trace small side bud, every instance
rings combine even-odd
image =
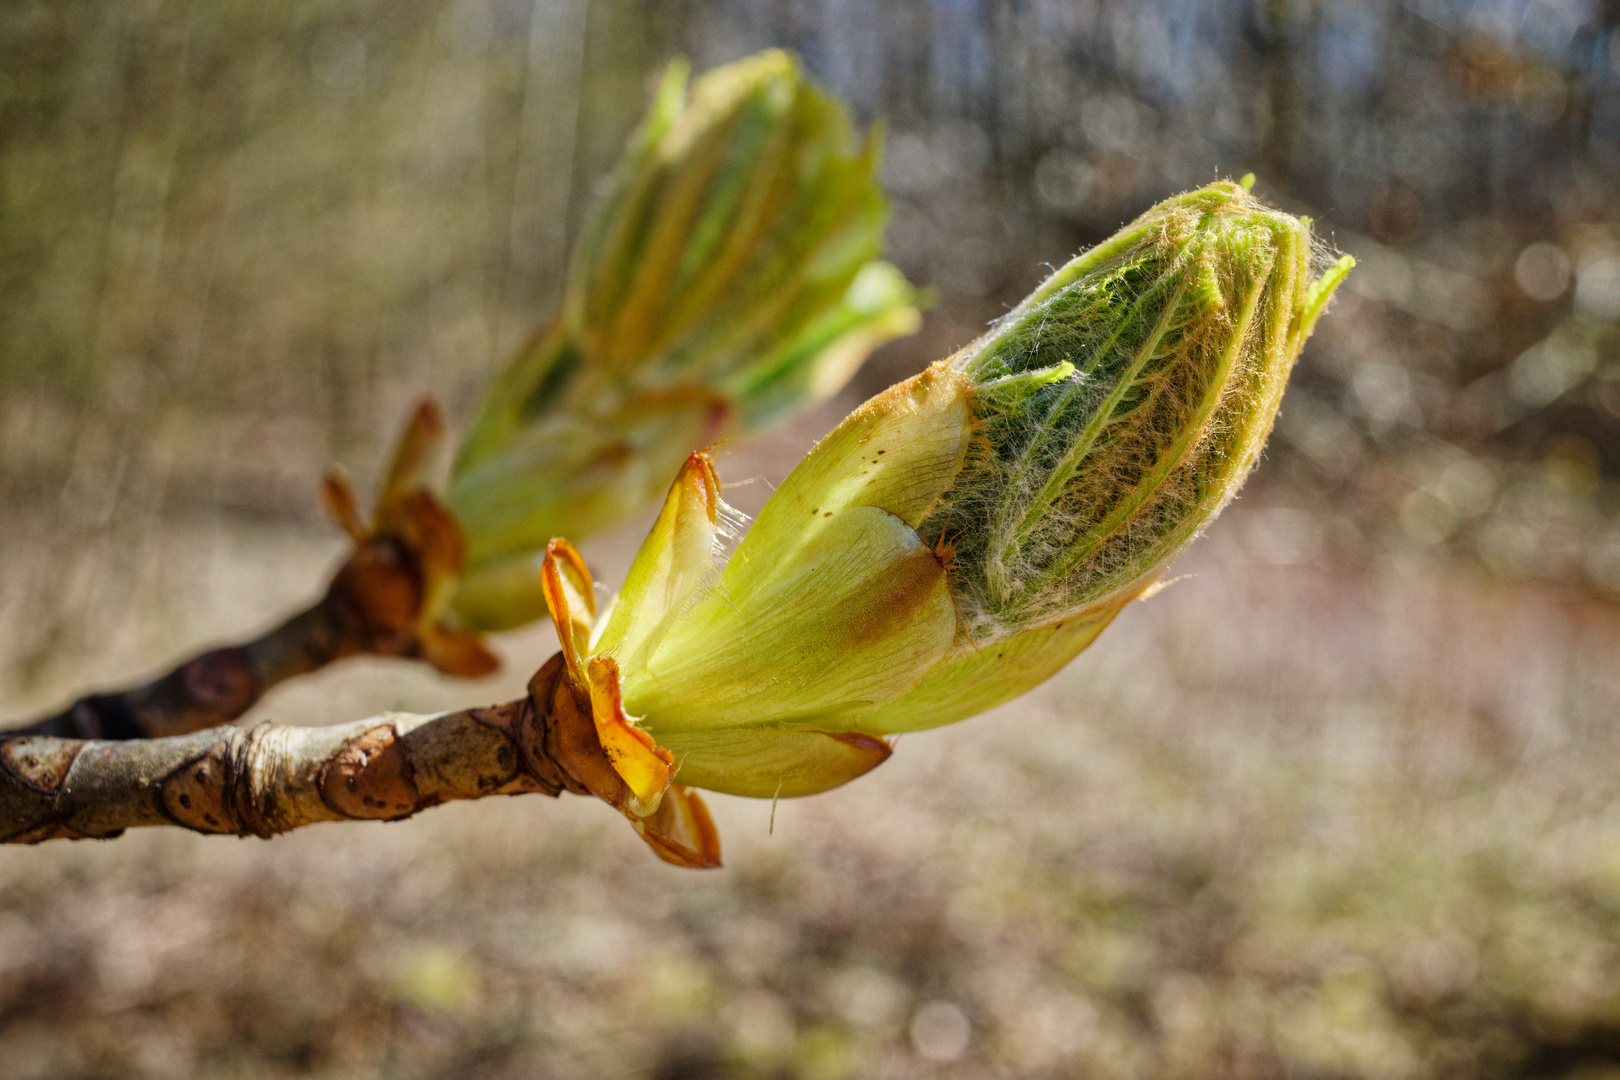
[[[476,679],[494,672],[500,663],[478,635],[442,618],[465,562],[465,542],[458,523],[434,493],[430,477],[444,439],[444,422],[435,402],[425,398],[416,406],[395,448],[369,520],[362,514],[356,494],[343,473],[333,470],[324,479],[320,496],[327,513],[350,537],[356,548],[329,585],[328,601],[336,600],[349,619],[359,623],[366,650],[381,654],[418,656],[448,674]]]

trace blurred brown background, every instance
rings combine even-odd
[[[1254,170],[1261,196],[1301,214],[1361,263],[1301,360],[1262,470],[1180,568],[1191,576],[1121,620],[1056,681],[983,719],[903,740],[893,761],[849,789],[777,807],[715,797],[730,868],[706,876],[665,868],[601,805],[525,798],[442,808],[406,824],[321,826],[266,844],[151,831],[112,842],[0,851],[0,1073],[8,1078],[109,1077],[1620,1077],[1620,153],[1620,6],[1612,0],[1006,0],[495,0],[180,4],[12,1],[0,14],[0,714],[21,720],[85,689],[149,675],[204,644],[249,634],[314,594],[343,545],[316,514],[315,483],[329,461],[369,480],[414,395],[432,391],[462,416],[493,365],[548,313],[572,231],[644,104],[650,75],[677,53],[703,68],[772,44],[790,47],[866,121],[887,118],[892,257],[938,298],[921,334],[880,353],[845,397],[721,460],[746,508],[853,402],[967,341],[1057,264],[1167,193]],[[507,698],[552,647],[537,629],[503,639],[509,670],[482,685],[449,684],[411,666],[356,662],[276,693],[254,715],[314,723]],[[587,548],[600,577],[615,581],[638,537],[633,529]]]

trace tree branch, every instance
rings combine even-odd
[[[422,572],[413,553],[390,536],[377,535],[358,545],[318,602],[250,642],[204,652],[153,681],[137,687],[81,697],[68,708],[7,734],[34,734],[69,739],[118,740],[159,738],[204,730],[232,722],[247,712],[270,688],[293,677],[316,671],[335,661],[360,654],[412,658],[425,655],[417,632],[424,590]]]
[[[430,716],[391,714],[338,726],[310,728],[264,723],[252,728],[218,727],[189,735],[119,742],[66,739],[30,734],[0,735],[0,843],[35,843],[51,839],[111,838],[137,826],[176,825],[198,832],[268,837],[319,821],[399,819],[443,802],[501,794],[591,792],[565,765],[569,735],[553,718],[568,719],[568,692],[559,656],[534,676],[528,697],[496,706]]]

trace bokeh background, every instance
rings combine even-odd
[[[1243,496],[1181,563],[1185,579],[1131,612],[1050,685],[984,718],[903,740],[892,762],[848,789],[778,807],[715,797],[729,868],[701,875],[657,864],[611,811],[583,800],[512,799],[440,808],[404,824],[320,826],[265,844],[150,830],[120,840],[0,851],[0,1072],[9,1078],[216,1077],[857,1077],[1620,1077],[1620,7],[1614,0],[531,0],[12,2],[0,15],[0,716],[23,720],[84,690],[148,676],[203,645],[248,635],[314,596],[344,545],[316,513],[316,480],[331,461],[368,480],[416,394],[433,392],[463,417],[490,369],[549,312],[572,233],[670,56],[706,67],[773,44],[790,47],[867,122],[886,119],[891,256],[937,299],[921,333],[879,354],[842,399],[726,453],[720,465],[745,509],[853,402],[968,341],[1058,263],[1173,191],[1253,170],[1260,196],[1300,214],[1360,263],[1299,364],[1265,462]],[[315,723],[509,698],[553,646],[541,629],[505,637],[506,673],[468,686],[400,664],[355,661],[274,693],[253,717]],[[635,528],[587,546],[600,577],[616,581],[638,537]]]

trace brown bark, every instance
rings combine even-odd
[[[669,785],[656,809],[642,817],[627,809],[629,792],[599,742],[588,698],[572,683],[560,653],[533,676],[527,697],[499,705],[432,716],[390,714],[343,725],[310,728],[264,723],[251,728],[224,726],[172,737],[121,741],[66,739],[27,733],[0,734],[0,843],[36,843],[53,839],[114,838],[132,826],[175,825],[198,832],[267,838],[318,821],[397,820],[447,801],[524,793],[596,795],[625,814],[644,841],[665,861],[697,869],[720,866],[719,842],[700,797],[678,784]]]
[[[382,483],[370,522],[362,517],[354,491],[340,473],[329,473],[321,487],[322,505],[356,545],[319,602],[251,642],[205,652],[158,679],[135,688],[83,697],[61,712],[17,729],[16,734],[114,741],[168,737],[215,727],[238,719],[274,685],[346,657],[363,654],[423,659],[447,674],[475,677],[492,673],[500,664],[477,635],[442,623],[439,617],[447,586],[457,578],[465,564],[465,541],[459,525],[422,476],[444,436],[444,421],[435,403],[423,398],[411,414]]]
[[[418,561],[408,549],[389,536],[374,536],[359,545],[339,570],[322,599],[251,642],[207,651],[155,680],[133,688],[81,697],[65,710],[8,733],[114,741],[165,737],[207,729],[231,722],[246,713],[270,688],[288,679],[320,669],[337,660],[356,655],[420,657],[425,655],[418,631],[424,586]]]
[[[498,794],[588,792],[553,757],[547,746],[551,706],[562,666],[554,661],[537,675],[529,697],[499,705],[432,716],[390,714],[338,726],[309,728],[267,723],[248,728],[226,726],[174,737],[117,742],[18,734],[0,735],[0,843],[34,843],[50,839],[111,838],[134,826],[176,825],[199,832],[268,837],[319,821],[399,819],[444,802]]]

